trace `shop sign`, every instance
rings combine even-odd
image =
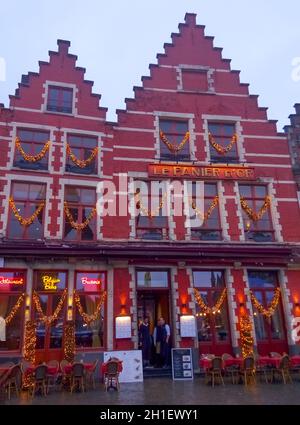
[[[255,171],[253,167],[233,166],[207,166],[163,164],[148,164],[148,171],[149,177],[170,178],[195,179],[201,179],[240,180],[255,180]]]
[[[61,282],[59,278],[51,277],[53,276],[44,275],[43,277],[42,275],[42,280],[44,287],[45,290],[57,290],[57,283]]]
[[[84,285],[101,285],[101,283],[102,283],[100,279],[97,279],[89,278],[85,276],[83,277],[81,277],[81,283]]]
[[[0,285],[23,285],[24,283],[24,278],[22,277],[17,278],[15,277],[10,277],[0,276]]]

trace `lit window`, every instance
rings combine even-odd
[[[209,138],[210,158],[212,162],[227,163],[235,163],[239,161],[237,147],[236,131],[235,124],[231,123],[208,123]]]
[[[188,121],[181,120],[161,119],[159,120],[160,142],[160,157],[162,160],[179,161],[190,161],[190,140],[188,130]]]

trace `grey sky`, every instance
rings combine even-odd
[[[148,63],[156,63],[156,53],[163,52],[163,42],[170,42],[170,34],[177,31],[177,24],[183,21],[186,11],[197,13],[197,23],[206,25],[206,34],[215,36],[215,46],[223,47],[223,57],[232,59],[232,68],[241,70],[241,81],[250,83],[250,93],[260,95],[259,105],[269,107],[269,118],[279,120],[278,131],[288,122],[288,115],[293,112],[293,104],[300,101],[300,82],[292,81],[292,59],[300,56],[300,2],[293,0],[209,0],[154,0],[150,1],[136,0],[97,0],[53,0],[49,1],[35,0],[12,0],[8,1],[0,0],[1,12],[0,35],[0,57],[4,58],[6,63],[6,81],[0,81],[0,101],[8,107],[8,94],[13,94],[22,73],[38,70],[38,60],[48,60],[48,50],[56,50],[56,39],[61,38],[71,40],[71,52],[78,55],[78,65],[87,68],[86,78],[94,81],[94,92],[102,94],[101,105],[109,108],[108,119],[115,120],[115,108],[124,108],[124,98],[133,96],[132,85],[141,85],[140,76],[149,74]]]

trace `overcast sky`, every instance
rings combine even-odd
[[[288,123],[288,115],[293,112],[293,104],[300,101],[300,81],[292,77],[292,61],[300,57],[300,2],[293,0],[160,0],[145,1],[141,0],[84,0],[53,0],[49,1],[35,0],[0,0],[1,11],[0,32],[0,58],[4,58],[6,65],[5,81],[0,68],[0,102],[8,106],[8,95],[13,94],[22,73],[30,71],[38,71],[38,60],[48,60],[48,50],[57,50],[56,40],[59,38],[71,40],[71,52],[78,55],[78,65],[86,68],[86,78],[94,81],[94,92],[102,94],[101,105],[109,108],[108,119],[115,120],[115,109],[124,107],[124,98],[133,96],[132,85],[141,85],[141,75],[149,75],[148,64],[156,62],[156,53],[163,52],[163,44],[170,41],[170,33],[178,31],[178,23],[184,21],[184,16],[187,11],[197,13],[197,23],[206,25],[206,35],[215,36],[215,46],[224,48],[223,57],[232,59],[232,68],[241,70],[241,82],[250,83],[250,94],[260,94],[259,105],[269,107],[269,119],[279,119],[278,130]]]

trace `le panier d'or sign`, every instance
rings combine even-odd
[[[255,175],[254,168],[239,166],[207,166],[163,164],[148,164],[148,174],[152,177],[157,177],[190,179],[216,179],[251,180],[255,180]]]

